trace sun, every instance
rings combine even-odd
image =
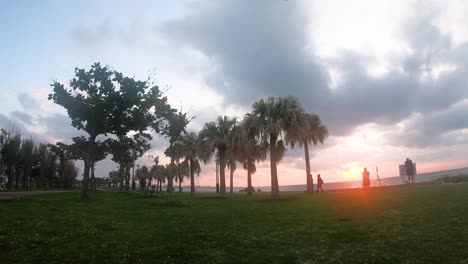
[[[362,168],[358,166],[343,166],[344,168],[344,170],[342,170],[342,175],[347,178],[356,179],[358,179],[359,178],[361,174]]]

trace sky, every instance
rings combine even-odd
[[[353,1],[243,0],[195,1],[70,1],[46,0],[42,1],[6,0],[0,3],[0,93],[0,127],[18,127],[25,136],[30,135],[44,142],[68,141],[71,137],[84,134],[72,127],[65,110],[47,100],[53,80],[66,83],[73,77],[74,68],[88,68],[95,62],[110,66],[114,69],[141,80],[152,77],[159,86],[164,88],[171,104],[195,117],[188,127],[189,131],[199,131],[206,122],[214,121],[219,114],[242,118],[256,100],[270,96],[296,96],[306,111],[319,115],[330,134],[325,143],[310,148],[312,174],[320,173],[326,182],[359,180],[363,167],[368,167],[375,178],[375,167],[379,168],[380,177],[398,176],[398,167],[408,156],[415,162],[420,173],[468,166],[468,16],[468,1],[385,1],[357,0]],[[297,148],[288,151],[278,167],[280,185],[305,184],[305,165],[303,149]],[[162,153],[168,144],[166,139],[155,135],[149,152],[139,159],[137,163],[151,165],[150,155],[160,155],[163,162],[169,162]],[[253,177],[253,186],[265,186],[270,184],[269,162],[257,163],[257,172]],[[213,186],[215,182],[214,161],[203,166],[196,184]],[[97,177],[104,177],[117,166],[108,159],[97,164]],[[235,172],[234,186],[246,186],[246,172],[239,167]]]

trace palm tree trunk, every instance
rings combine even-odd
[[[251,174],[250,167],[248,167],[247,172],[248,188],[247,186],[248,190],[248,195],[251,195],[252,193],[252,187]]]
[[[276,153],[276,136],[274,136],[270,135],[270,159],[271,179],[271,187],[272,199],[274,200],[279,199],[279,188],[277,172]]]
[[[194,195],[195,193],[195,186],[194,175],[195,171],[194,173],[193,163],[193,159],[189,159],[190,174],[191,188],[191,195]]]
[[[181,187],[182,183],[182,180],[179,174],[179,192],[182,192],[182,185]]]
[[[304,140],[304,150],[305,154],[306,170],[306,185],[307,183],[306,191],[312,193],[313,193],[313,188],[311,176],[310,166],[310,162],[309,153],[308,144],[307,140]]]
[[[144,194],[145,196],[151,187],[152,181],[154,179],[150,178],[149,182],[144,191]]]
[[[233,194],[233,176],[234,170],[233,172],[233,168],[231,165],[230,172],[230,194]]]
[[[219,160],[217,160],[216,163],[216,193],[219,193]]]
[[[220,153],[220,158],[219,156],[220,164],[220,192],[222,195],[226,194],[226,189],[225,172],[225,167],[226,163],[225,162],[225,157],[224,153]]]

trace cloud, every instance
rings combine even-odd
[[[14,118],[15,118],[27,125],[31,125],[33,122],[33,118],[32,116],[25,112],[19,111],[12,111],[10,115]]]
[[[433,23],[439,14],[431,9],[407,20],[402,27],[402,42],[407,42],[411,52],[399,60],[394,58],[397,64],[378,76],[371,76],[369,69],[376,59],[365,51],[343,51],[335,58],[324,58],[316,56],[307,30],[310,23],[307,19],[300,2],[292,1],[227,1],[199,2],[189,15],[165,24],[166,33],[176,44],[190,46],[200,51],[212,60],[214,72],[206,76],[206,80],[218,93],[223,95],[225,104],[249,105],[260,97],[292,95],[298,97],[306,110],[319,114],[332,135],[339,136],[349,135],[356,127],[368,123],[376,123],[384,125],[395,124],[404,120],[416,112],[429,113],[446,109],[464,98],[468,98],[468,90],[466,86],[468,75],[467,69],[468,53],[464,46],[454,47],[449,36],[445,35]],[[467,57],[463,60],[457,59],[455,68],[434,78],[434,69],[443,63],[453,64],[454,54],[462,54]],[[331,87],[330,69],[336,69],[341,76],[340,84],[336,87]]]
[[[69,117],[61,114],[53,114],[46,116],[39,116],[37,120],[38,120],[38,124],[46,129],[45,135],[54,140],[61,141],[68,140],[73,137],[83,135],[88,135],[84,131],[78,130],[75,127],[71,126],[71,121]]]
[[[19,92],[21,93],[18,93],[17,98],[24,110],[34,110],[40,107],[39,101],[38,103],[37,100],[31,96],[23,92]]]

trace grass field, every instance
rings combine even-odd
[[[193,198],[188,194],[175,194],[171,203],[164,194],[147,196],[137,193],[123,193],[107,191],[92,193],[90,201],[80,201],[78,193],[66,193],[37,196],[6,202],[0,202],[0,263],[271,263],[468,263],[468,184],[438,185],[364,192],[359,190],[312,195],[283,193],[280,201],[272,202],[266,193],[249,197],[239,194],[225,198],[207,194],[199,194]]]

